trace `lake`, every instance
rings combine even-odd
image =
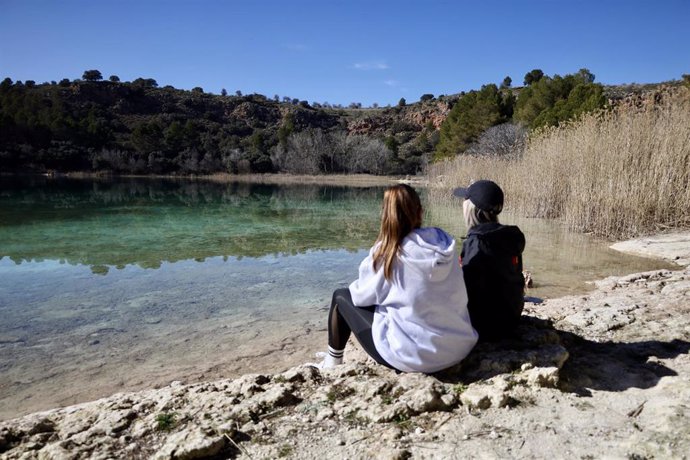
[[[360,187],[304,185],[273,185],[166,179],[67,179],[0,177],[0,419],[125,391],[164,385],[173,380],[192,381],[236,376],[248,372],[274,372],[305,361],[325,347],[327,309],[333,289],[348,285],[356,277],[358,265],[377,236],[383,187]],[[529,295],[551,297],[586,291],[588,280],[664,267],[661,262],[624,255],[607,249],[607,242],[565,232],[557,222],[505,216],[503,222],[520,224],[528,240],[524,268],[532,272],[535,284]],[[460,202],[440,204],[425,203],[426,225],[439,225],[460,239],[464,234]]]

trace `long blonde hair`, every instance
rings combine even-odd
[[[382,205],[381,228],[376,242],[380,243],[373,256],[373,267],[376,272],[383,264],[384,276],[388,281],[392,278],[393,266],[403,240],[411,231],[422,226],[422,208],[420,199],[416,191],[411,186],[404,184],[389,187],[385,192]]]
[[[463,214],[467,230],[469,231],[472,227],[483,223],[494,222],[498,222],[498,214],[494,212],[485,211],[478,208],[469,199],[465,199],[463,203]]]

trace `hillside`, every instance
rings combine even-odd
[[[144,173],[281,172],[285,170],[276,158],[281,147],[288,152],[291,135],[305,132],[344,136],[347,140],[375,140],[386,164],[377,170],[364,166],[354,172],[341,164],[322,172],[415,173],[421,166],[421,156],[429,152],[433,146],[429,143],[423,149],[407,147],[426,131],[434,132],[448,111],[449,103],[439,102],[384,109],[359,109],[315,108],[305,102],[279,102],[257,94],[242,96],[222,96],[167,87],[159,88],[149,84],[102,81],[79,81],[56,84],[27,84],[6,79],[0,85],[0,160],[3,171],[99,171],[106,170],[118,173]]]
[[[329,173],[416,174],[426,166],[442,135],[441,127],[454,106],[465,94],[425,98],[424,102],[384,108],[344,108],[309,104],[305,101],[269,99],[259,94],[230,96],[204,93],[200,87],[188,92],[167,86],[160,89],[152,79],[138,79],[133,82],[76,80],[37,84],[31,81],[14,82],[7,77],[0,85],[0,167],[3,172],[85,171],[136,174],[208,174],[217,172],[242,173],[284,172],[314,174]],[[658,91],[664,84],[606,87],[605,92],[610,103],[633,98],[638,94]],[[502,93],[518,99],[522,88],[503,89]]]

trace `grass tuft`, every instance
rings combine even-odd
[[[157,429],[161,431],[168,431],[172,429],[175,424],[176,420],[176,413],[164,413],[157,414],[156,419],[157,425]]]
[[[326,394],[327,399],[330,403],[334,403],[336,401],[341,400],[351,395],[355,392],[354,389],[348,387],[341,384],[333,384]]]
[[[294,452],[294,447],[288,444],[284,444],[279,448],[278,453],[278,457],[283,458],[281,457],[286,457],[291,456]]]

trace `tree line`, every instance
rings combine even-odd
[[[289,172],[314,174],[333,173],[412,174],[422,171],[427,162],[467,154],[503,154],[520,151],[530,130],[552,126],[605,106],[604,90],[589,70],[583,68],[575,74],[547,76],[538,68],[525,74],[523,87],[514,88],[510,77],[505,77],[500,85],[488,84],[477,90],[450,96],[423,94],[418,103],[410,104],[402,97],[396,106],[365,112],[357,102],[350,105],[350,110],[328,104],[316,104],[276,95],[271,99],[259,94],[209,94],[199,87],[187,91],[168,86],[160,87],[154,78],[140,78],[124,83],[115,74],[105,79],[99,70],[92,69],[84,72],[81,80],[44,83],[13,81],[6,77],[0,84],[0,168],[4,171],[106,171],[136,174],[184,174]],[[439,129],[429,121],[421,126],[410,123],[410,109],[445,104],[450,110]],[[351,130],[353,120],[376,128],[368,131]]]
[[[234,96],[206,94],[201,87],[186,91],[167,86],[160,88],[155,79],[139,78],[131,82],[122,82],[114,75],[105,80],[99,70],[86,70],[81,80],[44,83],[13,81],[6,77],[0,84],[0,171],[106,171],[123,174],[162,174],[261,173],[269,172],[406,174],[418,172],[422,164],[421,155],[431,151],[420,152],[416,145],[404,150],[386,141],[385,135],[348,134],[344,110],[313,106],[304,101],[276,101],[259,94],[242,95],[238,90]]]

